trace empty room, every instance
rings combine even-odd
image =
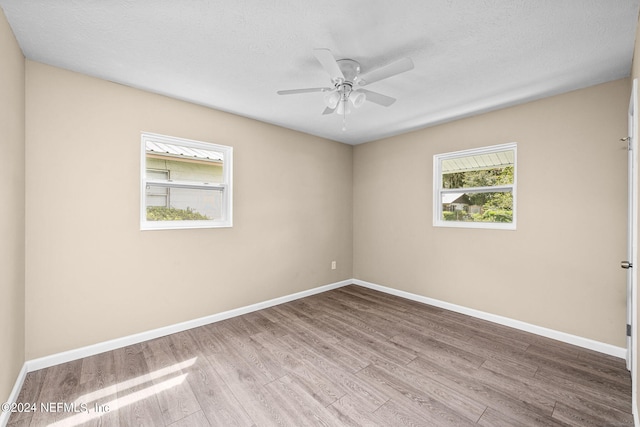
[[[640,426],[637,386],[638,92],[636,79],[640,77],[639,0],[346,1],[129,1],[0,0],[0,281],[0,426],[470,426]]]

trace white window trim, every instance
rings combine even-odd
[[[517,142],[452,152],[434,155],[433,160],[434,179],[433,198],[433,227],[459,228],[492,229],[512,230],[516,230],[517,212],[517,175],[518,171],[517,162]],[[504,191],[512,190],[513,198],[513,221],[509,223],[475,222],[451,221],[445,221],[441,219],[442,215],[442,194],[453,193],[459,193],[461,189],[442,189],[442,176],[441,169],[442,161],[457,158],[503,151],[514,150],[514,177],[513,184],[490,187],[485,187],[465,188],[464,193],[475,192]]]
[[[233,226],[233,195],[232,186],[233,148],[228,146],[150,133],[141,132],[141,157],[140,218],[140,230],[192,229],[199,228],[224,228]],[[221,152],[223,156],[223,183],[219,184],[185,181],[170,181],[151,179],[146,178],[146,141],[151,141],[183,146],[193,148]],[[148,184],[159,184],[166,187],[175,188],[210,189],[219,189],[223,191],[223,202],[222,213],[223,219],[217,220],[171,221],[146,221],[146,188]]]

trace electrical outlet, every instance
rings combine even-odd
[[[334,270],[337,268],[337,264],[336,261],[332,261],[331,264],[331,269]]]

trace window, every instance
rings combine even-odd
[[[157,229],[232,227],[232,147],[159,135],[143,133],[141,138],[142,142],[141,191],[141,230]]]
[[[434,157],[434,226],[505,229],[516,230],[516,155],[517,147],[514,143],[436,155]]]

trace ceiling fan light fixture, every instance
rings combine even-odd
[[[325,102],[326,106],[332,109],[335,109],[338,105],[338,104],[341,99],[341,94],[336,91],[331,92],[325,96]]]
[[[336,108],[336,113],[339,115],[346,115],[351,113],[352,108],[347,99],[341,99]]]
[[[366,100],[366,96],[364,93],[358,92],[352,92],[350,95],[349,99],[355,108],[358,108],[362,106]]]

